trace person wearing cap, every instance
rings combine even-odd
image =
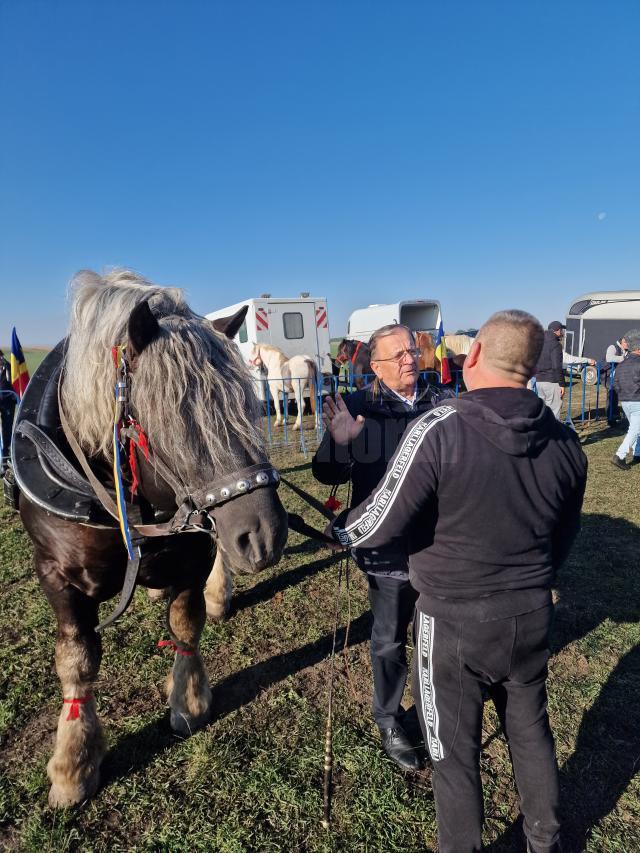
[[[536,386],[538,395],[551,409],[556,418],[559,419],[565,385],[563,366],[563,350],[561,341],[565,327],[561,322],[556,320],[550,323],[544,337],[543,345],[535,371]]]
[[[617,393],[622,409],[629,422],[629,427],[624,439],[613,457],[612,462],[616,467],[622,470],[628,470],[634,464],[640,463],[640,329],[632,329],[624,335],[624,340],[627,345],[628,351],[627,357],[617,365],[614,380],[614,388]],[[633,459],[631,465],[625,461],[629,451],[633,451]]]

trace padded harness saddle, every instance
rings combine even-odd
[[[63,432],[58,404],[58,389],[66,341],[62,340],[44,359],[31,379],[22,398],[14,427],[11,456],[16,484],[29,500],[51,514],[71,521],[115,526],[115,522],[100,502],[87,479],[76,467],[77,463]]]

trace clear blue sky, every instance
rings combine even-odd
[[[640,3],[629,2],[356,2],[352,0],[230,2],[129,2],[0,0],[0,342],[7,343],[14,323],[24,345],[52,343],[65,333],[67,281],[79,267],[131,266],[156,282],[184,286],[195,309],[203,313],[260,293],[295,295],[304,289],[328,298],[331,335],[343,334],[350,310],[371,303],[418,297],[439,297],[447,329],[479,324],[496,308],[523,307],[547,322],[563,315],[572,297],[592,289],[640,288]]]

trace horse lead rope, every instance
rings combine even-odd
[[[330,662],[327,718],[325,735],[323,794],[323,812],[322,827],[329,830],[331,823],[333,757],[333,687],[335,667],[335,658],[342,577],[345,572],[347,594],[348,614],[343,650],[345,659],[346,670],[351,691],[354,694],[347,654],[347,646],[351,617],[351,607],[349,577],[349,566],[350,552],[345,549],[341,558],[339,566],[334,616],[334,627]],[[347,505],[350,505],[351,491],[351,481],[349,480],[347,499]],[[335,503],[339,504],[335,496],[337,489],[331,492],[331,497]]]

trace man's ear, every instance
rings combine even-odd
[[[148,345],[160,335],[160,327],[157,320],[151,311],[147,301],[143,301],[134,308],[130,315],[128,325],[128,334],[129,342],[128,347],[132,370],[135,369],[138,357]]]
[[[467,355],[464,363],[466,367],[474,367],[477,363],[479,359],[481,351],[482,345],[481,341],[476,339],[472,343],[468,354]]]
[[[210,321],[215,329],[225,335],[230,339],[233,339],[244,322],[249,306],[245,305],[233,315],[220,318]]]

